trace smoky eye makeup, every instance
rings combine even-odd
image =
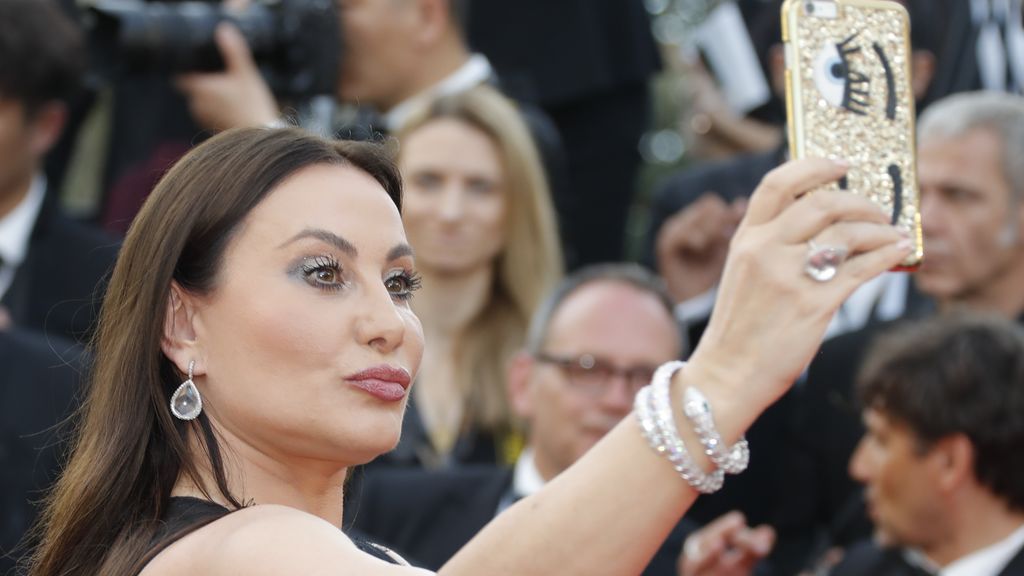
[[[386,274],[383,281],[386,288],[395,300],[405,301],[410,299],[415,291],[421,287],[422,283],[422,279],[419,273],[411,269],[399,268],[390,271]]]
[[[337,291],[344,287],[345,283],[343,275],[343,270],[340,263],[334,256],[327,254],[302,257],[291,269],[291,275],[304,281],[311,286],[326,291]]]

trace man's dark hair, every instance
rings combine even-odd
[[[1024,443],[1024,329],[1008,319],[975,315],[956,314],[908,325],[881,338],[872,347],[858,379],[858,393],[863,406],[877,409],[887,417],[905,425],[916,435],[923,450],[941,438],[963,433],[972,444],[974,452],[974,472],[978,481],[1015,510],[1024,511],[1024,458],[1020,458]]]
[[[0,0],[0,98],[20,101],[30,114],[48,101],[69,99],[78,87],[83,64],[83,48],[80,30],[51,0]]]

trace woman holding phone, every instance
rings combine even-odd
[[[354,542],[339,530],[347,468],[374,458],[397,444],[409,386],[418,370],[423,348],[422,329],[409,304],[419,280],[402,225],[400,183],[394,167],[374,145],[329,141],[292,129],[250,129],[223,133],[194,149],[165,175],[131,227],[110,282],[95,343],[95,364],[70,460],[46,506],[37,549],[28,572],[34,576],[81,575],[289,574],[356,575],[423,574],[371,545]],[[644,426],[628,417],[575,465],[536,494],[507,509],[440,570],[439,574],[637,574],[715,473],[700,447],[713,432],[732,445],[763,409],[784,393],[812,356],[834,310],[857,285],[898,263],[911,247],[871,202],[846,193],[804,193],[843,175],[846,167],[826,160],[802,160],[770,172],[756,192],[733,241],[716,308],[702,342],[686,366],[652,385],[672,398],[664,411],[640,404]],[[848,253],[829,281],[816,281],[804,272],[823,245]],[[682,399],[695,391],[703,395],[714,421],[682,413]],[[672,465],[690,465],[686,479]]]

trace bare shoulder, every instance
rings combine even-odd
[[[232,513],[198,530],[164,550],[146,568],[140,576],[170,576],[202,574],[212,576],[245,574],[253,576],[266,576],[297,573],[318,576],[366,575],[373,576],[430,576],[430,572],[410,567],[388,564],[361,551],[336,527],[316,516],[284,506],[259,505]]]

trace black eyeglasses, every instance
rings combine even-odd
[[[555,365],[562,369],[571,385],[575,388],[591,397],[599,397],[606,393],[609,386],[614,376],[621,376],[625,381],[631,394],[635,394],[644,386],[650,383],[657,368],[655,365],[637,365],[621,368],[609,361],[589,354],[584,354],[576,357],[560,356],[538,351],[534,356],[538,361]]]

